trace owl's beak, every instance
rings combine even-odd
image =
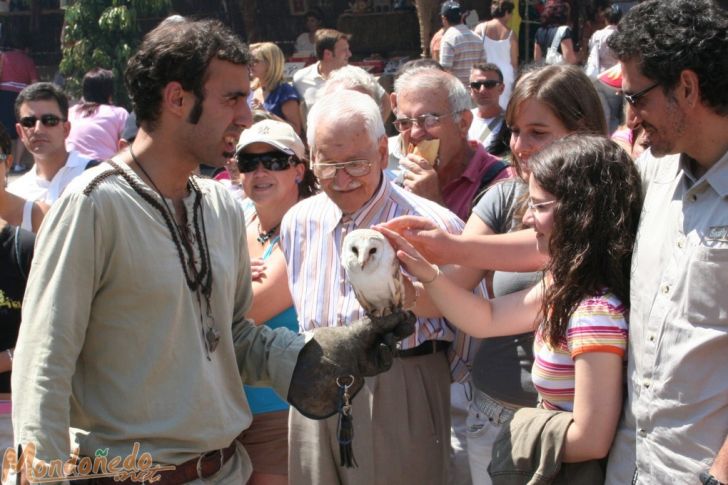
[[[362,270],[364,269],[370,259],[368,254],[366,254],[362,257],[364,258],[360,258],[360,266]]]

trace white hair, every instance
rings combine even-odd
[[[357,66],[347,65],[332,71],[322,91],[322,96],[329,94],[341,89],[348,89],[358,91],[368,95],[375,101],[381,110],[381,99],[378,95],[377,85],[377,81],[373,76],[363,69]]]
[[[431,67],[417,67],[409,70],[400,75],[395,82],[395,93],[399,94],[406,91],[420,90],[441,89],[447,93],[450,110],[456,113],[460,113],[470,109],[471,105],[471,98],[461,81],[451,74]]]
[[[312,154],[315,149],[316,130],[322,124],[333,121],[338,124],[362,123],[369,134],[372,143],[376,144],[386,133],[379,109],[372,98],[360,92],[346,89],[348,90],[340,90],[324,95],[317,100],[307,117],[307,140]]]

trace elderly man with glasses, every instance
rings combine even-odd
[[[433,164],[412,152],[400,160],[403,184],[406,189],[447,207],[462,219],[467,221],[475,197],[495,181],[513,177],[514,170],[488,153],[480,142],[468,140],[468,133],[473,117],[470,107],[471,100],[464,86],[451,74],[430,68],[418,68],[406,72],[397,79],[392,103],[395,107],[396,118],[394,124],[401,136],[403,146],[415,146],[425,141],[439,139],[438,156]]]
[[[394,185],[382,172],[387,163],[387,139],[378,107],[370,97],[354,91],[337,91],[319,99],[309,115],[307,135],[315,173],[319,179],[322,192],[297,204],[284,217],[281,227],[281,239],[287,264],[289,283],[301,330],[345,326],[363,316],[364,312],[341,266],[341,248],[343,237],[354,229],[367,228],[403,214],[420,215],[430,218],[446,231],[460,233],[463,223],[446,208]],[[370,378],[353,404],[354,430],[353,451],[359,468],[341,468],[337,435],[337,417],[314,422],[293,410],[290,422],[289,478],[292,484],[446,483],[450,419],[449,394],[451,379],[467,374],[469,341],[465,338],[457,340],[454,329],[442,318],[421,318],[417,320],[415,333],[403,341],[390,371],[375,378]]]
[[[70,182],[87,168],[94,165],[93,161],[74,151],[68,152],[65,145],[71,126],[68,120],[68,99],[65,93],[51,83],[41,82],[26,87],[19,93],[15,106],[15,111],[17,120],[16,129],[20,139],[33,157],[35,166],[8,186],[8,191],[28,200],[39,201],[51,204],[57,200]]]

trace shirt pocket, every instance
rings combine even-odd
[[[686,281],[686,313],[689,321],[695,325],[728,328],[728,300],[727,296],[728,286],[728,247],[711,248],[700,246],[696,250],[689,264]]]

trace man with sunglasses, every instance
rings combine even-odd
[[[29,200],[40,201],[51,204],[59,198],[68,184],[92,164],[92,160],[75,151],[67,152],[65,141],[70,131],[71,124],[68,120],[68,99],[64,92],[51,83],[41,82],[26,87],[19,94],[15,104],[16,130],[22,142],[33,157],[34,165],[29,171],[8,186],[8,191]]]
[[[439,139],[438,158],[433,165],[423,158],[411,153],[400,160],[404,188],[443,205],[465,220],[469,217],[475,196],[492,183],[514,176],[513,169],[488,153],[483,145],[475,140],[468,140],[468,131],[474,115],[470,110],[471,100],[463,84],[451,74],[433,68],[418,68],[406,72],[397,79],[392,104],[396,107],[394,125],[399,132],[405,146],[416,145],[425,140]]]
[[[307,135],[313,162],[312,167],[319,180],[322,192],[298,203],[284,217],[281,227],[281,239],[286,259],[291,295],[303,330],[325,327],[346,327],[365,314],[342,268],[340,258],[343,237],[353,230],[370,227],[400,215],[408,214],[428,217],[449,232],[461,232],[463,225],[456,216],[442,206],[413,194],[391,183],[383,173],[388,161],[387,140],[379,109],[370,97],[359,92],[344,90],[326,95],[319,99],[310,114]],[[311,420],[293,410],[290,421],[289,480],[294,485],[322,484],[337,485],[447,483],[450,413],[449,402],[451,377],[457,379],[467,374],[468,338],[457,339],[453,328],[442,318],[418,318],[414,335],[404,340],[390,371],[367,381],[359,397],[353,403],[355,434],[352,448],[359,468],[340,468],[336,417],[320,421]]]
[[[650,148],[638,160],[644,184],[644,205],[632,260],[627,396],[623,417],[608,461],[607,480],[608,484],[728,483],[728,297],[728,77],[728,12],[712,0],[649,0],[629,10],[607,42],[622,66],[622,89],[636,122],[643,127]]]
[[[505,88],[502,73],[497,65],[491,63],[474,65],[471,70],[469,87],[471,98],[476,107],[472,109],[473,119],[468,132],[468,139],[480,142],[487,150],[493,138],[497,135],[504,124],[503,110],[499,103],[499,99]]]

